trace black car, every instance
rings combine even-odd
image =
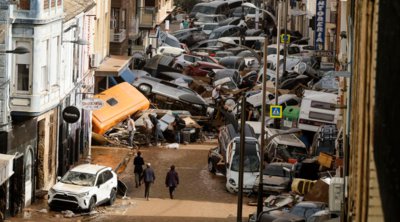
[[[218,23],[220,25],[218,26],[234,25],[238,25],[240,22],[241,18],[239,17],[231,17],[229,18],[228,18],[223,21]]]
[[[240,32],[240,27],[239,27],[235,25],[226,25],[228,26],[224,26],[214,29],[210,34],[209,39],[217,39],[223,37],[227,37],[232,36],[236,37],[239,36]]]
[[[189,28],[191,29],[187,29],[179,30],[171,34],[174,36],[182,43],[186,44],[189,48],[190,47],[196,43],[204,40],[208,39],[208,36],[203,32],[201,28]]]
[[[243,57],[233,56],[230,56],[219,59],[219,63],[223,66],[224,66],[229,69],[235,69],[239,71],[239,72],[243,70],[244,70],[245,66],[246,67],[244,58]]]

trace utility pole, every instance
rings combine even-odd
[[[242,93],[241,117],[240,130],[240,145],[239,160],[239,164],[238,193],[237,214],[237,222],[242,222],[243,194],[243,182],[244,162],[245,142],[246,137],[245,136],[245,117],[246,111],[245,113],[246,98],[245,93]]]
[[[285,38],[283,38],[284,40],[284,50],[283,71],[282,75],[285,75],[286,70],[286,66],[287,50],[287,43],[286,39],[288,39],[287,36],[287,24],[288,8],[288,4],[287,0],[283,0],[285,5],[284,8],[284,14],[283,12],[284,18],[284,32]]]
[[[276,35],[277,41],[277,54],[276,71],[275,90],[275,105],[278,105],[278,96],[279,98],[278,91],[279,82],[280,76],[279,78],[280,70],[280,43],[281,25],[281,21],[282,15],[281,17],[282,9],[282,3],[280,0],[278,3],[278,10],[277,17],[278,15],[277,28],[277,37]],[[278,129],[280,128],[279,125],[279,118],[275,118],[277,119],[274,119],[274,127]]]

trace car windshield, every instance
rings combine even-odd
[[[290,213],[307,219],[308,218],[317,212],[321,210],[320,208],[315,207],[311,206],[307,207],[303,206],[295,206],[291,209]]]
[[[94,174],[85,173],[72,171],[68,171],[61,180],[62,183],[71,184],[82,186],[93,186],[96,178],[96,175]]]
[[[285,156],[289,158],[293,158],[295,159],[302,158],[307,156],[307,151],[306,149],[302,147],[290,146],[280,144],[278,147],[284,155]]]
[[[272,176],[283,177],[288,177],[290,176],[288,172],[286,172],[283,168],[283,166],[277,165],[267,165],[267,166],[264,172],[264,175]]]
[[[203,23],[207,22],[211,23],[216,21],[216,17],[213,17],[209,16],[211,17],[207,16],[203,16],[205,17],[200,17],[198,20],[198,22],[205,22]]]
[[[167,37],[166,39],[165,37],[165,43],[170,46],[180,48],[180,43],[171,38]]]
[[[257,154],[256,145],[255,143],[247,143],[245,144],[244,167],[244,172],[258,172],[259,168],[259,159]],[[240,145],[239,142],[235,144],[236,148],[237,148],[232,159],[232,163],[231,168],[232,171],[239,171],[239,166],[240,160],[239,149]]]
[[[221,30],[220,32],[212,32],[209,37],[209,39],[214,39],[218,38],[221,34]]]
[[[275,48],[268,47],[267,51],[267,55],[277,54],[277,49]]]
[[[211,14],[215,14],[215,10],[216,8],[208,6],[195,6],[192,11],[192,13],[201,13],[210,15]]]
[[[218,24],[206,24],[208,25],[204,25],[203,30],[213,30],[219,26]]]

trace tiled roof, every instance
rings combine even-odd
[[[73,18],[77,15],[87,10],[94,5],[95,5],[95,1],[91,0],[64,0],[64,22],[68,21]]]

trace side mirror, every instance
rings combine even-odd
[[[61,176],[58,176],[57,178],[57,182],[61,180]]]

